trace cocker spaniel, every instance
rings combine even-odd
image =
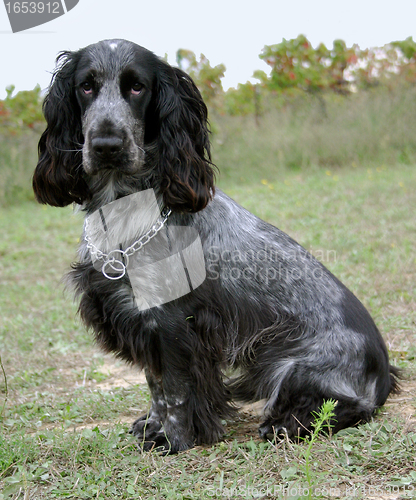
[[[266,439],[286,431],[290,437],[309,431],[314,412],[329,398],[336,400],[334,431],[368,420],[397,388],[397,370],[389,364],[387,349],[374,322],[359,300],[315,258],[283,232],[254,216],[214,186],[215,167],[211,161],[207,109],[191,77],[136,44],[119,39],[102,41],[75,52],[62,52],[43,106],[47,127],[39,142],[39,161],[32,180],[37,201],[59,207],[75,202],[85,214],[86,219],[77,262],[68,276],[80,300],[79,313],[102,349],[144,369],[152,397],[150,412],[134,422],[131,430],[146,451],[154,448],[173,453],[200,444],[215,443],[224,434],[223,420],[235,415],[234,401],[248,402],[264,400],[264,420],[258,432]]]

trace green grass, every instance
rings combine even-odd
[[[32,174],[37,162],[37,145],[40,135],[40,131],[28,129],[20,135],[14,135],[10,133],[4,133],[0,128],[0,207],[18,203],[34,198],[31,186],[31,180]]]
[[[328,170],[300,173],[286,171],[248,185],[243,181],[237,185],[227,180],[222,184],[228,193],[247,208],[262,218],[269,221],[292,236],[310,251],[355,292],[370,310],[380,326],[391,335],[395,325],[411,330],[415,318],[411,306],[415,291],[414,215],[416,207],[414,188],[416,173],[414,168],[402,166],[391,167],[381,166],[373,169]],[[389,314],[395,303],[403,312],[399,319],[396,314]]]
[[[313,253],[353,290],[369,309],[385,337],[394,363],[404,369],[403,394],[389,401],[374,421],[357,429],[348,429],[334,436],[315,438],[306,463],[307,443],[282,441],[275,445],[257,439],[258,417],[246,410],[238,421],[228,422],[225,440],[212,447],[202,447],[171,457],[139,453],[135,440],[127,432],[130,422],[148,409],[149,393],[132,369],[100,353],[76,317],[76,308],[69,293],[65,293],[60,279],[73,259],[83,220],[68,209],[46,208],[27,201],[2,208],[0,214],[0,353],[7,380],[7,393],[3,375],[0,370],[0,499],[192,499],[229,498],[274,498],[361,498],[392,498],[413,498],[416,485],[416,415],[416,302],[415,249],[416,169],[399,163],[389,166],[382,163],[368,168],[314,168],[304,172],[280,168],[257,177],[243,168],[240,176],[226,174],[219,179],[219,186],[250,210],[289,233]],[[308,481],[314,486],[313,492],[308,491]]]
[[[263,113],[257,126],[253,116],[239,117],[213,115],[214,150],[219,163],[223,167],[223,176],[234,180],[240,178],[252,182],[285,168],[297,171],[319,167],[334,169],[345,167],[361,166],[378,168],[382,165],[411,164],[416,163],[416,87],[399,87],[393,91],[381,88],[344,97],[324,93],[319,100],[316,96],[306,94],[284,101],[282,96],[278,106],[268,97],[263,106]]]

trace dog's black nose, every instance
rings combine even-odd
[[[119,137],[115,136],[111,136],[107,137],[97,137],[92,139],[91,144],[93,150],[95,154],[101,158],[111,158],[115,157],[122,151],[123,147],[123,139]]]

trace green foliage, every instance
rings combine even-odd
[[[406,39],[407,40],[402,41],[392,42],[391,46],[400,50],[404,57],[404,59],[401,59],[400,64],[398,68],[398,75],[397,79],[403,80],[404,79],[408,82],[414,85],[416,82],[416,43],[411,36]]]
[[[375,48],[371,48],[359,51],[357,64],[351,68],[351,79],[358,90],[367,90],[380,85],[383,81],[384,84],[388,78],[389,78],[398,58],[398,54],[396,50]]]
[[[260,87],[249,82],[238,85],[237,89],[231,88],[225,93],[225,109],[226,113],[232,116],[239,115],[247,115],[260,114]]]
[[[377,86],[383,86],[389,89],[402,86],[407,83],[414,85],[416,82],[416,44],[411,36],[403,41],[392,42],[382,47],[370,48],[362,50],[356,47],[356,62],[349,68],[349,77],[352,87],[358,90],[363,89],[368,89]]]
[[[390,89],[405,82],[416,83],[416,45],[411,36],[403,41],[393,42],[380,48],[360,49],[357,44],[349,48],[343,40],[336,39],[331,50],[321,43],[315,49],[303,34],[294,39],[286,40],[274,45],[266,45],[259,56],[271,67],[269,76],[263,71],[255,71],[253,75],[260,83],[255,85],[249,82],[230,89],[224,93],[221,82],[226,67],[221,64],[212,68],[206,56],[201,55],[199,62],[192,51],[181,49],[177,51],[177,61],[179,66],[190,74],[195,81],[210,109],[218,112],[233,115],[255,115],[257,120],[264,108],[264,100],[270,101],[269,94],[283,94],[289,98],[296,98],[304,91],[318,96],[323,105],[322,95],[331,92],[346,96],[355,91],[381,85]],[[327,113],[322,106],[322,117]]]
[[[307,90],[315,90],[327,87],[326,76],[322,71],[322,60],[328,58],[328,51],[322,43],[315,51],[304,35],[300,35],[295,39],[288,40],[284,39],[281,43],[264,47],[262,53],[259,57],[267,63],[271,68],[270,78],[262,83],[272,90],[283,90],[293,88],[299,88]]]
[[[380,48],[373,48],[357,51],[357,63],[350,69],[350,80],[357,90],[372,88],[378,86],[382,86],[389,89],[402,86],[406,83],[416,83],[415,60],[408,60],[400,48],[404,42],[393,42]]]
[[[274,45],[266,45],[259,57],[271,67],[270,75],[258,70],[252,76],[261,82],[256,85],[248,82],[224,92],[221,81],[227,68],[222,64],[213,67],[203,53],[198,60],[194,52],[184,49],[178,49],[176,56],[178,66],[190,74],[198,87],[209,109],[221,113],[227,113],[231,115],[254,115],[258,118],[262,113],[264,97],[269,100],[269,94],[284,94],[288,97],[297,97],[301,91],[320,95],[330,91],[345,95],[358,89],[366,89],[382,84],[390,88],[404,82],[416,83],[416,44],[411,36],[403,41],[396,41],[382,47],[362,50],[356,45],[348,48],[343,40],[334,40],[332,50],[321,43],[315,49],[303,34],[294,39],[286,40]],[[39,85],[30,91],[22,91],[13,96],[14,86],[9,86],[6,99],[0,102],[0,133],[17,135],[26,129],[40,129],[44,123],[41,108],[41,91]]]
[[[414,42],[412,37],[408,37],[406,40],[393,42],[390,44],[394,47],[399,48],[402,53],[408,61],[415,60],[416,58],[416,44],[415,40]]]
[[[313,473],[311,469],[311,461],[313,448],[318,438],[320,433],[326,427],[330,433],[333,422],[336,413],[334,412],[337,402],[333,400],[326,400],[323,404],[319,411],[314,413],[314,420],[312,423],[313,431],[304,439],[307,444],[306,449],[302,450],[305,460],[304,469],[306,478],[308,485],[308,499],[312,499],[312,494],[314,486],[314,482]]]
[[[19,134],[26,129],[34,129],[39,124],[43,124],[44,120],[41,108],[42,99],[40,86],[38,84],[32,91],[21,91],[13,96],[15,88],[13,85],[6,89],[7,95],[6,99],[0,102],[0,133]]]
[[[304,35],[299,35],[296,39],[284,40],[278,44],[264,47],[260,56],[271,68],[270,77],[262,81],[263,85],[274,91],[282,91],[290,89],[300,89],[310,92],[316,92],[330,89],[342,93],[347,92],[345,72],[351,64],[356,62],[355,48],[348,48],[343,40],[335,40],[331,51],[322,42],[315,50]]]
[[[222,85],[221,80],[224,76],[226,68],[223,64],[212,67],[208,59],[201,53],[199,62],[192,51],[184,49],[179,49],[176,55],[177,63],[180,68],[188,73],[195,82],[199,89],[204,100],[208,106],[218,109],[222,108],[222,103],[224,91]]]

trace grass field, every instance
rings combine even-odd
[[[83,221],[68,209],[47,208],[27,201],[1,208],[0,217],[0,352],[4,372],[0,374],[0,499],[197,499],[220,498],[355,498],[393,499],[416,497],[416,270],[415,246],[416,169],[402,164],[386,165],[381,163],[370,168],[334,169],[330,167],[296,171],[285,169],[255,177],[225,174],[219,181],[220,186],[245,207],[292,235],[346,283],[370,310],[388,345],[393,363],[404,370],[401,394],[389,400],[372,422],[356,429],[349,429],[329,438],[320,437],[310,445],[283,441],[275,445],[257,439],[258,415],[255,408],[245,408],[239,421],[228,422],[225,440],[212,447],[201,447],[170,457],[139,453],[135,441],[128,433],[129,424],[149,407],[149,395],[142,375],[98,351],[76,317],[76,307],[59,281],[73,259]]]

